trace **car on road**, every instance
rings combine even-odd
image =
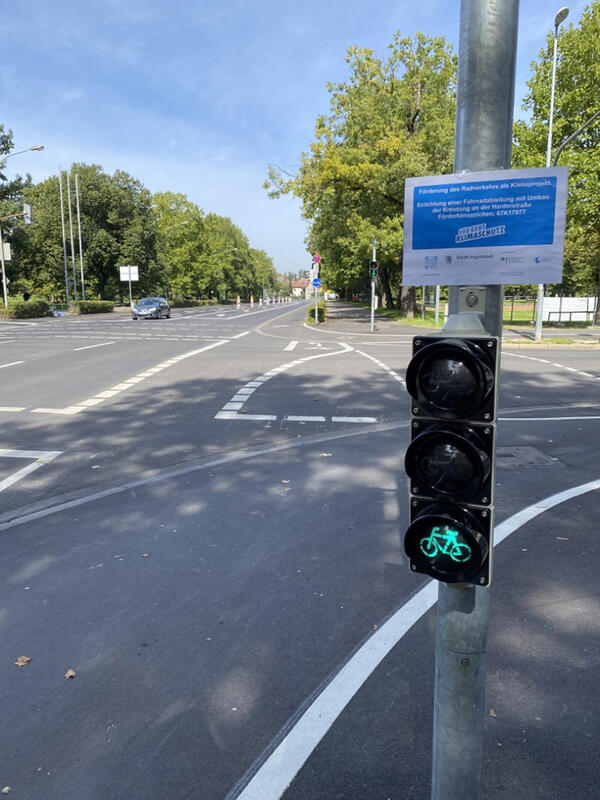
[[[170,319],[171,313],[170,306],[166,299],[161,297],[141,298],[137,303],[132,306],[131,312],[133,320],[149,318],[159,319],[162,316]]]

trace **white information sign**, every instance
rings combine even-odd
[[[119,266],[120,274],[120,281],[139,281],[139,266]]]
[[[567,167],[513,170],[504,170],[412,178],[406,180],[403,271],[403,285],[533,284],[561,282],[567,193]]]

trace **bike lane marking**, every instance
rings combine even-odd
[[[250,767],[238,783],[226,796],[225,800],[279,800],[322,739],[354,696],[391,650],[418,621],[435,605],[437,598],[437,581],[430,580],[367,639],[295,721],[288,723]],[[542,513],[562,503],[589,492],[600,489],[600,478],[549,496],[517,512],[494,529],[494,547],[511,534]]]
[[[49,463],[62,453],[62,451],[35,451],[0,449],[0,458],[8,458],[25,459],[29,460],[34,459],[33,463],[29,464],[13,473],[6,478],[0,481],[0,492],[1,492],[13,485],[19,480],[37,469]]]
[[[155,366],[137,374],[131,378],[116,385],[76,404],[65,408],[47,408],[41,407],[32,409],[31,413],[51,414],[73,416],[101,403],[121,392],[131,388],[140,382],[183,360],[228,343],[230,339],[223,339],[201,348],[169,358]]]

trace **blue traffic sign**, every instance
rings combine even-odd
[[[312,285],[317,288],[321,286],[321,282],[320,278],[314,278],[312,281]]]

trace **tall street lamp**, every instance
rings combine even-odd
[[[0,228],[0,260],[2,283],[4,305],[8,308],[8,299],[4,252],[4,245],[1,227]],[[19,151],[14,151],[5,155],[0,159],[0,163],[2,163],[8,158],[31,150],[36,151],[44,150],[44,145],[40,144],[37,144]]]
[[[553,124],[554,102],[556,75],[558,32],[559,25],[567,18],[569,11],[568,7],[561,7],[555,16],[554,25],[553,64],[552,72],[551,91],[547,146],[546,161],[546,167],[551,167],[551,162],[552,134]],[[544,292],[544,284],[538,284],[536,311],[535,341],[539,343],[542,339],[542,327]]]

